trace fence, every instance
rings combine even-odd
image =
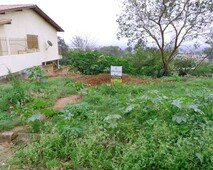
[[[19,54],[30,53],[38,51],[38,49],[30,49],[28,48],[29,44],[28,44],[29,42],[30,41],[25,38],[8,38],[10,39],[4,38],[0,38],[0,56],[7,55],[14,55]]]

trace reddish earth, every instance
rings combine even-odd
[[[73,74],[71,74],[71,78],[72,77],[74,81],[79,82],[84,82],[82,83],[88,84],[93,86],[95,85],[99,85],[105,83],[110,83],[111,81],[111,76],[110,74],[106,74],[90,75]],[[149,80],[141,79],[143,78],[138,78],[138,77],[126,74],[123,74],[122,78],[122,82],[125,83],[132,83],[136,84],[147,83],[149,82]],[[153,80],[155,81],[158,79]]]
[[[78,95],[73,95],[66,97],[58,99],[55,104],[53,108],[56,109],[62,109],[68,104],[74,104],[78,102],[81,98],[81,96],[77,94]]]

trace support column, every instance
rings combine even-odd
[[[57,67],[59,70],[60,65],[59,60],[57,60]]]
[[[7,36],[6,41],[8,53],[8,55],[11,55],[11,51],[10,47],[9,38]]]

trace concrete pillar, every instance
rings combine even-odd
[[[11,51],[10,47],[9,38],[7,36],[6,41],[8,51],[8,55],[11,55]]]

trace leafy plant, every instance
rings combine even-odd
[[[26,94],[28,93],[26,93],[24,88],[21,82],[18,78],[15,77],[15,75],[9,72],[9,79],[12,85],[12,93],[9,99],[11,104],[16,104],[18,103],[22,105],[27,101],[29,100],[29,95]]]
[[[107,72],[109,73],[110,71],[110,66],[113,65],[122,66],[123,68],[123,72],[126,73],[130,73],[135,74],[134,69],[131,64],[129,64],[127,60],[120,58],[109,56],[105,56],[98,52],[94,52],[76,51],[70,51],[68,54],[67,61],[68,59],[68,65],[71,65],[71,68],[75,71],[79,71],[84,74],[97,74]]]
[[[125,169],[186,169],[212,169],[213,135],[212,127],[213,109],[212,79],[202,78],[198,79],[188,79],[184,81],[173,82],[162,82],[139,85],[117,84],[106,84],[99,86],[88,88],[83,99],[75,105],[71,104],[67,105],[63,110],[52,112],[42,104],[37,107],[33,103],[25,105],[27,112],[32,113],[27,117],[31,117],[34,129],[43,132],[40,138],[34,141],[24,148],[16,152],[9,166],[19,165],[20,168],[27,164],[30,168],[53,169]],[[74,82],[70,82],[71,80],[58,79],[50,80],[48,82],[48,87],[44,86],[42,93],[47,93],[46,99],[56,96],[58,86],[63,86],[63,88],[70,88]],[[47,112],[48,120],[44,122],[38,120],[44,110]],[[41,96],[37,96],[38,102]],[[25,112],[24,108],[21,108],[23,113]]]
[[[157,76],[161,77],[162,76],[158,75],[162,67],[161,63],[159,63],[160,55],[160,51],[154,48],[137,48],[133,54],[129,55],[128,59],[131,64],[136,68],[137,72],[143,75],[150,76]]]
[[[35,66],[31,68],[30,67],[27,71],[29,72],[28,78],[31,80],[34,80],[43,82],[47,80],[47,77],[42,74],[46,72],[46,69],[40,66]]]

